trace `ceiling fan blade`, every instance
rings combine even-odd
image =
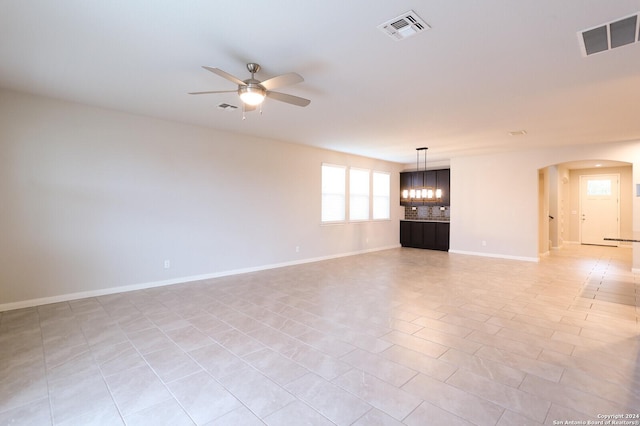
[[[218,68],[213,67],[203,66],[203,68],[228,80],[236,84],[241,85],[246,85],[246,83],[238,78]]]
[[[298,106],[305,107],[310,104],[310,100],[292,95],[282,93],[278,92],[267,91],[266,96],[273,99],[283,102]]]
[[[304,81],[303,77],[296,73],[293,72],[274,77],[266,80],[260,83],[265,89],[270,90],[283,86],[296,84]]]
[[[238,91],[236,90],[227,90],[225,91],[210,91],[194,92],[190,92],[187,94],[194,95],[207,94],[226,93],[233,93]]]

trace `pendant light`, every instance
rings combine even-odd
[[[416,148],[416,173],[420,171],[419,162],[420,164],[420,152],[424,150],[424,169],[422,172],[422,185],[417,185],[412,182],[410,188],[402,188],[401,195],[403,199],[408,199],[414,201],[437,201],[442,199],[442,189],[435,187],[427,186],[427,178],[428,174],[427,169],[427,153],[428,147]]]

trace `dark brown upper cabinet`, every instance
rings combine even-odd
[[[450,169],[441,169],[435,170],[408,172],[400,172],[400,204],[403,206],[450,206]],[[437,198],[437,190],[441,190],[441,197]]]

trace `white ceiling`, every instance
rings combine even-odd
[[[449,1],[327,0],[315,2],[294,0],[170,1],[3,0],[0,4],[0,87],[40,94],[128,112],[331,149],[409,164],[415,161],[415,147],[429,146],[429,161],[468,155],[553,146],[610,142],[640,139],[640,121],[636,107],[640,98],[640,42],[583,58],[577,32],[639,12],[639,0],[471,0]],[[251,111],[243,121],[241,109],[231,112],[216,108],[222,102],[239,105],[236,94],[190,96],[187,91],[234,90],[234,84],[200,68],[204,65],[220,68],[245,80],[247,61],[262,64],[261,80],[290,71],[303,75],[304,83],[277,90],[313,100],[306,109],[266,99],[263,114]],[[393,41],[376,26],[413,8],[433,29],[401,41]],[[508,136],[508,131],[527,130],[526,136]]]

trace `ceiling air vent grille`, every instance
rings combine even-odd
[[[414,12],[411,10],[380,25],[377,27],[386,34],[393,38],[395,40],[402,40],[409,37],[429,29],[431,27]]]
[[[218,106],[219,109],[227,110],[228,111],[232,111],[238,108],[239,107],[230,104],[224,103],[220,103]]]
[[[637,42],[640,41],[640,20],[637,14],[582,31],[578,33],[583,56],[587,56]]]

